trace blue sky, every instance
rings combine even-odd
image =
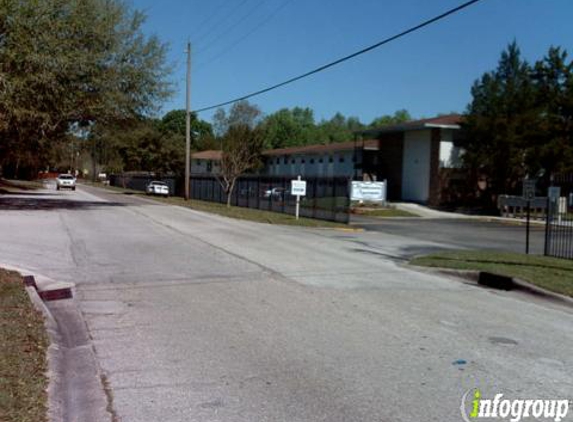
[[[156,35],[170,46],[169,60],[174,66],[173,81],[177,93],[164,106],[163,112],[185,107],[185,44],[189,38],[193,45],[192,108],[209,106],[279,82],[367,46],[458,5],[462,0],[224,0],[132,0],[133,7],[145,11],[148,17],[144,31]],[[515,38],[525,58],[531,61],[541,58],[552,44],[562,46],[573,55],[573,0],[484,0],[433,25],[337,67],[250,100],[267,113],[286,107],[303,106],[313,108],[316,119],[329,118],[338,111],[347,116],[355,116],[367,123],[377,116],[405,108],[415,117],[429,117],[439,113],[464,110],[470,99],[470,86],[482,73],[495,67],[501,51]],[[213,112],[205,112],[200,117],[209,120]]]

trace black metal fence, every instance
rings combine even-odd
[[[111,174],[109,177],[111,186],[113,186],[140,191],[145,191],[147,185],[152,181],[164,181],[169,187],[170,194],[174,195],[178,194],[179,188],[178,180],[173,176],[161,177],[152,173],[126,173],[122,174]]]
[[[290,182],[294,178],[261,176],[244,176],[237,180],[231,199],[231,204],[235,206],[258,209],[295,215],[296,197],[290,194]],[[347,223],[349,219],[350,193],[350,181],[347,177],[335,178],[306,178],[307,185],[306,196],[300,198],[300,216],[305,217]],[[216,177],[205,175],[192,175],[191,180],[191,198],[195,199],[214,202],[226,203],[227,197]]]
[[[245,176],[238,179],[231,198],[231,205],[290,214],[295,215],[296,197],[290,195],[290,183],[293,178],[281,177],[257,176]],[[350,181],[347,177],[335,178],[306,178],[307,184],[306,196],[300,198],[300,216],[310,218],[347,223],[349,219],[350,193]],[[125,174],[110,175],[110,185],[144,192],[148,183],[154,180],[160,180],[168,184],[172,195],[183,196],[183,179],[172,177],[161,177],[151,174]],[[220,183],[213,175],[192,175],[190,187],[191,198],[205,201],[226,203],[227,198]]]
[[[553,182],[553,188],[559,188],[548,198],[546,232],[545,235],[545,255],[561,258],[569,259],[573,259],[573,174],[557,177]]]

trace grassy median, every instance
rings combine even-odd
[[[35,310],[23,286],[21,276],[17,273],[0,269],[0,422],[41,422],[46,420],[46,389],[47,385],[45,356],[48,342],[42,315]]]
[[[409,263],[413,265],[463,270],[471,270],[484,271],[517,278],[551,291],[573,297],[573,261],[536,255],[528,255],[516,253],[489,251],[445,251],[429,255],[415,258]]]
[[[183,198],[174,196],[166,198],[156,196],[148,197],[148,198],[168,204],[182,206],[200,211],[216,214],[232,218],[270,224],[289,225],[320,228],[349,228],[346,224],[300,217],[298,221],[293,215],[250,208],[232,206],[229,208],[223,203],[194,200],[185,201]],[[146,197],[145,193],[138,191],[94,183],[81,182],[87,185],[103,188],[120,193],[131,194],[139,196]]]

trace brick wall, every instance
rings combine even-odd
[[[386,179],[388,182],[388,200],[400,200],[402,193],[402,173],[403,159],[404,137],[404,133],[389,133],[380,135],[379,142],[380,142],[379,155],[379,169],[378,180],[382,180]]]

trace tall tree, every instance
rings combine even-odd
[[[531,172],[542,172],[546,180],[554,173],[573,171],[573,61],[567,61],[567,52],[555,47],[551,47],[546,56],[535,64],[532,77],[536,93],[536,105],[538,112],[536,131],[529,144],[526,163]]]
[[[169,93],[169,86],[165,79],[169,70],[165,63],[166,48],[157,38],[144,36],[141,27],[145,18],[141,13],[130,9],[122,0],[3,0],[0,6],[0,163],[19,161],[25,156],[28,165],[36,166],[43,161],[53,142],[63,137],[73,127],[89,126],[94,123],[131,118],[152,113]]]
[[[393,115],[384,115],[376,118],[368,125],[370,128],[374,128],[388,125],[402,123],[413,119],[410,114],[406,109],[401,109],[396,111]]]
[[[228,113],[222,108],[219,108],[215,113],[213,117],[213,128],[216,136],[223,136],[232,126],[239,125],[245,125],[251,128],[256,127],[261,122],[262,116],[262,112],[259,107],[245,100],[234,103],[231,107]]]
[[[474,83],[471,91],[473,99],[467,109],[465,126],[467,140],[464,146],[466,151],[464,157],[466,164],[477,172],[487,175],[489,189],[492,194],[507,193],[516,193],[519,183],[528,172],[526,165],[527,157],[527,147],[533,135],[538,113],[535,98],[535,92],[531,77],[531,67],[521,56],[518,46],[513,41],[502,54],[496,69],[486,73]]]
[[[316,135],[316,128],[313,111],[309,108],[296,107],[292,109],[285,108],[280,110],[265,117],[261,124],[264,132],[265,140],[265,147],[270,149],[275,148],[292,147],[317,142]]]
[[[184,139],[171,132],[166,133],[161,130],[161,120],[142,118],[136,120],[119,122],[116,124],[94,125],[90,133],[89,142],[86,146],[95,161],[91,164],[96,166],[100,169],[110,172],[131,171],[144,171],[182,175],[184,166],[185,148]]]
[[[261,164],[261,154],[263,146],[263,138],[261,128],[252,128],[246,124],[238,123],[231,126],[222,138],[222,153],[220,171],[217,177],[223,189],[227,196],[227,207],[231,207],[231,201],[232,195],[237,179],[246,172],[255,168]]]
[[[186,110],[173,110],[168,112],[164,115],[159,123],[159,128],[161,132],[167,135],[172,135],[181,139],[184,145],[186,133]],[[190,118],[191,139],[192,143],[191,148],[195,150],[201,150],[205,144],[211,141],[213,137],[213,130],[211,124],[203,120],[199,119],[195,113],[191,113]]]
[[[364,128],[364,126],[357,117],[351,117],[347,118],[338,111],[330,120],[322,120],[317,126],[317,138],[319,142],[325,144],[341,142],[345,142],[353,140],[355,132]]]

